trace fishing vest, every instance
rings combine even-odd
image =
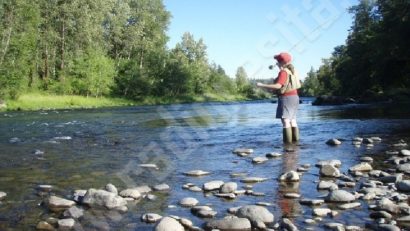
[[[293,90],[295,90],[301,88],[301,83],[296,73],[293,74],[288,68],[284,68],[284,70],[288,75],[284,85],[283,84],[282,88],[278,89],[277,93],[281,95]]]

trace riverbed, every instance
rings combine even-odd
[[[78,226],[85,230],[151,230],[154,225],[141,222],[141,215],[148,212],[189,218],[195,225],[201,227],[208,219],[197,218],[188,209],[178,205],[178,201],[185,197],[194,197],[203,205],[211,205],[217,213],[217,218],[225,217],[227,208],[263,202],[270,203],[266,208],[278,218],[288,216],[297,227],[305,227],[304,220],[311,217],[311,208],[299,204],[297,200],[284,198],[283,194],[290,191],[299,193],[303,197],[314,198],[324,196],[326,192],[316,190],[319,170],[313,166],[320,160],[338,159],[342,161],[341,171],[346,173],[350,166],[360,162],[360,157],[371,156],[375,159],[375,168],[384,166],[383,153],[395,142],[402,140],[410,143],[410,111],[408,106],[393,106],[389,104],[329,106],[312,106],[309,99],[305,99],[299,108],[298,121],[301,133],[301,142],[292,146],[293,152],[286,152],[282,142],[281,123],[275,117],[276,104],[269,101],[261,101],[226,103],[205,103],[78,110],[67,110],[24,112],[9,112],[0,114],[0,191],[8,194],[0,203],[0,230],[34,230],[38,222],[57,215],[50,212],[43,202],[50,194],[70,199],[75,189],[103,188],[109,182],[121,189],[144,185],[154,186],[165,182],[171,189],[165,192],[155,192],[156,200],[143,200],[129,205],[127,212],[117,213],[87,209],[84,217],[78,220]],[[221,180],[225,182],[236,182],[240,188],[245,186],[238,177],[233,177],[231,173],[241,173],[251,176],[263,177],[269,179],[253,185],[253,191],[264,193],[260,196],[242,195],[231,201],[204,193],[193,192],[182,188],[183,184],[190,183],[200,186],[210,180]],[[331,220],[363,227],[365,223],[370,221],[366,205],[361,208],[342,212],[335,218],[327,217],[322,221]],[[277,180],[281,173],[297,168],[305,163],[312,166],[301,178],[301,182],[294,188],[283,187]],[[358,137],[379,137],[383,140],[372,147],[351,145],[351,139]],[[263,156],[270,151],[285,154],[261,164],[252,163],[252,157]],[[237,148],[250,148],[255,151],[250,157],[240,157],[231,152]],[[182,173],[195,169],[200,169],[212,173],[202,177],[188,177]],[[343,143],[337,147],[326,145],[326,140],[338,137]],[[45,194],[38,191],[38,185],[52,185],[52,191]],[[144,168],[139,164],[154,164],[159,168]],[[313,227],[323,228],[319,223]]]

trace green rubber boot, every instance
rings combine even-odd
[[[295,142],[299,141],[300,138],[299,133],[299,128],[297,127],[292,127],[292,140]]]
[[[292,143],[292,128],[290,127],[286,128],[283,128],[283,142],[286,144]]]

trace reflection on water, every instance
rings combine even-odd
[[[334,148],[324,144],[328,138],[342,138],[349,139],[355,136],[379,136],[383,139],[401,137],[410,131],[409,112],[387,107],[364,106],[356,105],[337,107],[317,107],[301,103],[298,120],[301,133],[301,143],[293,152],[259,165],[252,164],[251,157],[239,157],[231,153],[234,148],[243,147],[256,149],[253,156],[263,156],[266,152],[283,152],[280,120],[274,119],[276,105],[266,101],[238,103],[215,103],[136,107],[94,110],[76,110],[40,112],[16,112],[0,114],[0,190],[9,194],[0,205],[0,230],[30,230],[41,220],[53,216],[41,202],[45,197],[39,196],[36,187],[40,184],[53,184],[52,193],[69,199],[75,189],[102,188],[109,182],[121,189],[135,186],[167,183],[173,189],[168,193],[154,193],[157,197],[156,201],[142,200],[136,204],[129,204],[129,212],[122,214],[113,214],[102,211],[86,210],[86,217],[80,222],[84,229],[117,228],[128,230],[150,230],[152,226],[140,222],[140,215],[146,212],[177,215],[191,219],[195,225],[201,226],[205,221],[192,215],[188,209],[176,206],[182,197],[195,197],[203,204],[212,204],[219,217],[225,216],[227,208],[264,201],[274,203],[268,209],[278,217],[291,217],[296,224],[304,223],[298,216],[310,210],[299,205],[295,199],[284,198],[284,193],[297,192],[303,197],[313,198],[322,195],[316,189],[314,182],[317,178],[317,169],[313,167],[303,175],[299,185],[280,185],[277,180],[278,176],[285,171],[294,170],[301,164],[314,164],[321,159],[339,159],[343,161],[342,171],[358,162],[361,155],[372,155],[384,147],[382,143],[369,150],[363,147],[357,148],[349,144]],[[264,192],[266,197],[240,196],[234,200],[226,200],[182,189],[183,184],[192,183],[200,187],[207,181],[217,180],[238,182],[239,188],[246,186],[239,179],[231,177],[232,172],[245,172],[250,176],[267,177],[268,181],[254,184],[254,192]],[[189,178],[181,173],[195,169],[200,169],[213,173],[200,178]],[[341,214],[337,219],[346,220],[363,215],[359,210],[348,214]],[[156,163],[159,169],[143,169],[139,164]],[[33,154],[38,149],[45,153],[40,155]],[[363,224],[363,220],[356,223]]]

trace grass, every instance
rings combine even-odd
[[[128,106],[135,105],[135,102],[129,100],[116,98],[111,98],[101,97],[97,98],[93,97],[89,97],[70,95],[49,95],[37,93],[29,93],[21,96],[16,100],[11,100],[7,101],[7,106],[6,110],[10,111],[19,110],[44,110],[59,109],[63,109],[96,108],[105,107],[124,106]]]
[[[6,108],[0,109],[0,111],[4,110],[11,111],[22,110],[26,111],[37,110],[69,109],[98,108],[123,106],[146,105],[156,105],[163,104],[182,103],[199,102],[222,101],[233,101],[246,100],[246,98],[240,95],[230,95],[209,93],[199,96],[181,96],[176,98],[166,97],[146,97],[138,101],[134,101],[120,98],[115,98],[101,97],[97,98],[72,95],[55,95],[40,93],[27,93],[22,95],[16,100],[8,100]]]

